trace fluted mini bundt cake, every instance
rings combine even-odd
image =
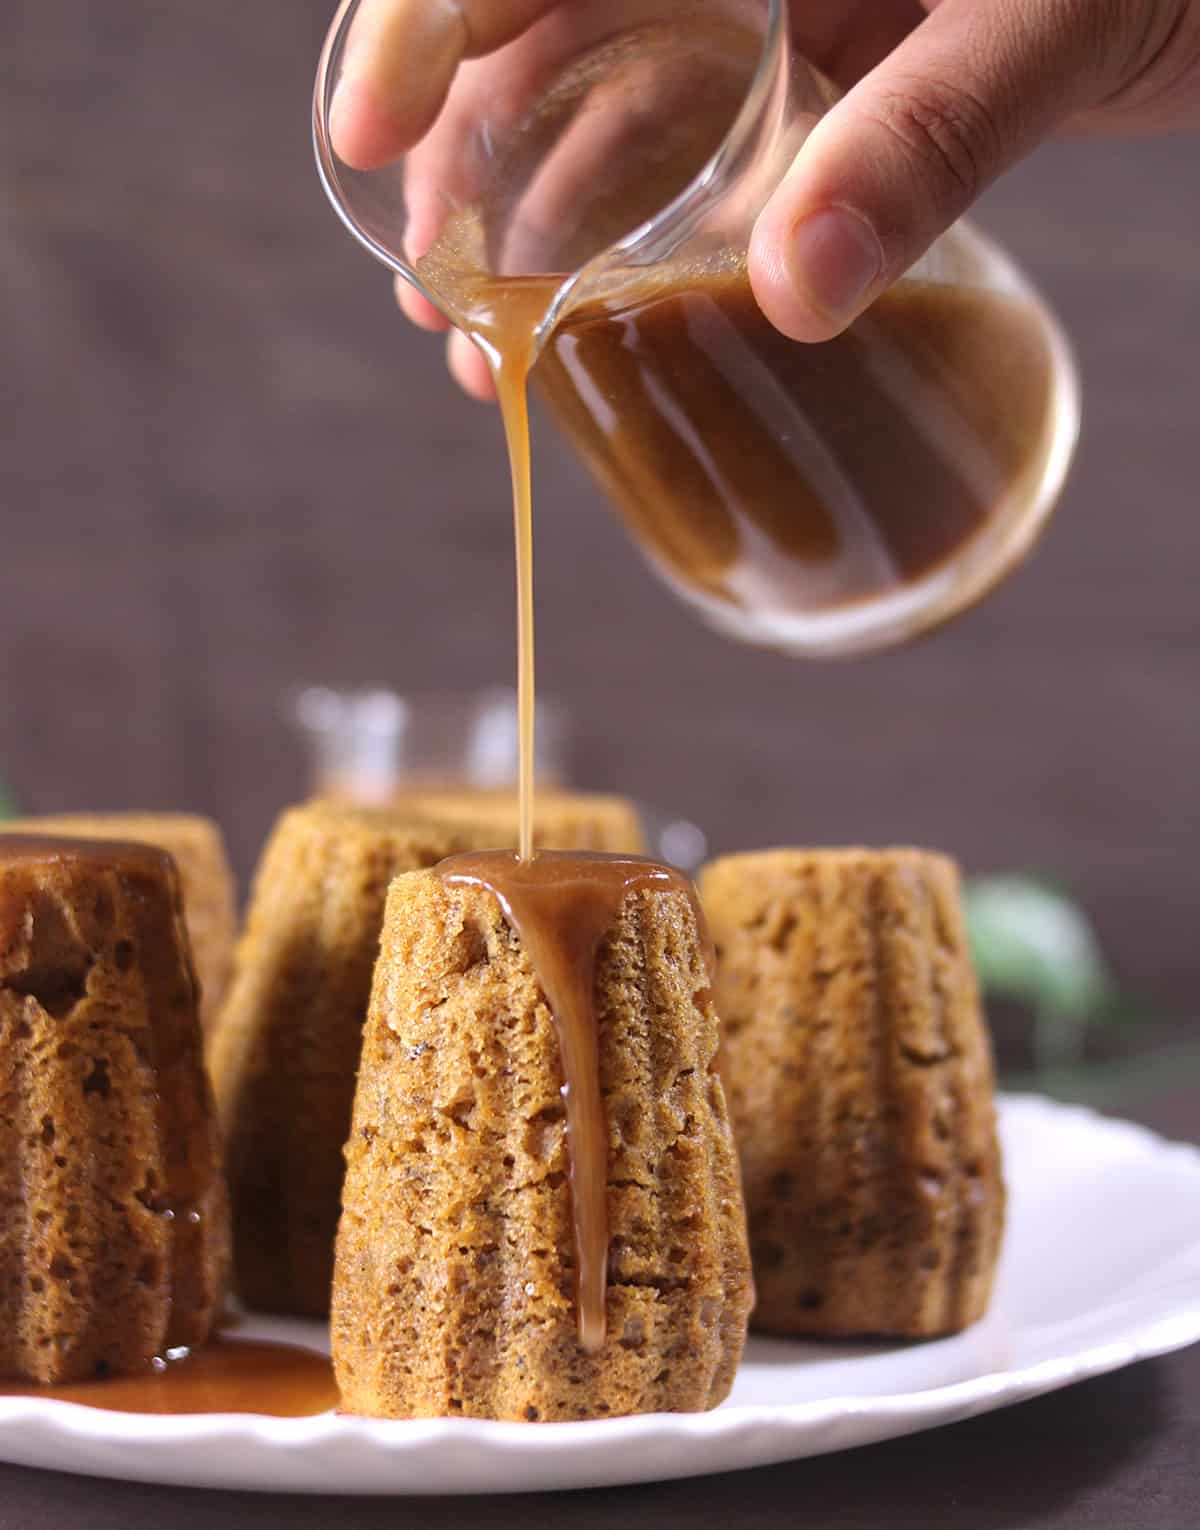
[[[717,951],[716,1003],[722,1022],[722,1068],[741,1159],[757,1294],[754,1327],[779,1334],[927,1336],[955,1332],[982,1316],[987,1307],[1001,1238],[1005,1200],[995,1122],[992,1060],[962,919],[957,868],[947,857],[914,850],[781,850],[725,857],[706,867],[699,884]]]
[[[182,886],[185,915],[196,973],[200,984],[200,1014],[203,1027],[209,1029],[223,999],[229,977],[235,934],[236,917],[234,881],[221,831],[214,822],[202,816],[180,813],[74,813],[12,821],[6,827],[15,832],[59,834],[94,839],[145,843],[167,850],[175,860]]]
[[[486,885],[446,879],[462,859],[396,879],[390,894],[364,1041],[338,1241],[332,1320],[333,1353],[344,1410],[382,1417],[472,1416],[536,1421],[713,1407],[728,1393],[743,1346],[751,1288],[736,1156],[715,1061],[717,1025],[692,897],[679,884],[630,886],[598,926],[591,986],[579,979],[590,1011],[576,1038],[598,1065],[596,1155],[588,1162],[578,1121],[566,1133],[564,1049],[529,950]],[[567,966],[583,960],[580,919],[568,920]],[[584,1204],[599,1208],[600,1227],[589,1236],[575,1222]],[[587,1077],[576,1061],[571,1089],[577,1108],[587,1099]],[[584,1289],[598,1275],[590,1320]]]
[[[245,932],[236,952],[234,978],[209,1051],[226,1146],[226,1162],[233,1202],[237,1286],[246,1304],[266,1310],[320,1316],[328,1311],[336,1228],[358,1057],[388,884],[399,871],[430,865],[463,845],[456,833],[388,811],[314,802],[285,812],[270,837],[256,874]]]
[[[622,796],[554,790],[538,790],[534,842],[540,848],[638,854],[645,850],[644,832],[636,809],[630,800]],[[498,849],[518,844],[519,806],[515,790],[412,789],[400,791],[396,806],[448,824],[458,824],[472,831],[474,839],[488,842]]]
[[[141,1369],[169,1348],[200,1344],[208,1335],[220,1303],[229,1259],[228,1209],[213,1107],[202,1063],[195,984],[181,912],[178,877],[169,856],[148,846],[0,834],[0,1374],[49,1383]]]

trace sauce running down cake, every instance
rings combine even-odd
[[[431,865],[465,844],[457,832],[387,810],[355,808],[319,800],[284,812],[269,839],[256,874],[245,932],[236,953],[234,979],[210,1046],[210,1060],[226,1144],[226,1161],[233,1201],[237,1286],[244,1303],[263,1310],[321,1317],[328,1312],[336,1229],[359,1051],[388,884],[401,871]]]
[[[332,1318],[333,1354],[344,1409],[380,1417],[468,1416],[537,1421],[713,1407],[728,1394],[744,1341],[752,1290],[736,1156],[716,1064],[717,1028],[702,921],[687,881],[650,861],[545,853],[528,862],[489,852],[397,878],[390,893],[363,1046],[338,1243]]]
[[[958,1331],[984,1315],[1003,1233],[1004,1191],[996,1130],[991,1053],[961,915],[958,870],[947,857],[915,850],[780,850],[721,858],[704,869],[699,886],[717,950],[716,1004],[722,1021],[722,1068],[740,1154],[757,1293],[754,1327],[777,1334],[930,1336]]]
[[[168,854],[144,845],[0,834],[0,1373],[47,1384],[143,1369],[169,1349],[201,1344],[208,1337],[221,1302],[229,1258],[228,1207],[215,1116],[203,1067],[195,981],[181,909],[178,875]]]
[[[221,831],[210,819],[188,813],[115,813],[73,813],[16,820],[5,826],[14,832],[64,835],[94,839],[144,843],[166,850],[174,859],[182,885],[185,915],[200,992],[200,1020],[206,1030],[212,1027],[229,980],[236,929],[235,885]]]

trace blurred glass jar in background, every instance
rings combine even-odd
[[[502,687],[474,693],[439,692],[400,694],[386,689],[342,690],[309,686],[295,696],[293,714],[308,749],[311,787],[315,793],[368,805],[387,805],[414,789],[497,791],[515,786],[519,751],[515,693]],[[535,769],[539,785],[558,788],[567,786],[570,722],[566,707],[551,698],[539,697],[536,705]]]
[[[515,691],[501,687],[475,692],[398,693],[384,688],[347,690],[315,686],[302,689],[291,700],[290,715],[307,755],[309,788],[314,794],[369,806],[402,804],[406,796],[441,791],[504,794],[516,791],[519,750]],[[560,699],[538,696],[535,719],[535,770],[538,790],[563,791],[572,787],[570,763],[572,732],[570,710]],[[635,805],[652,853],[686,871],[694,870],[707,855],[707,838],[697,825],[637,800]]]

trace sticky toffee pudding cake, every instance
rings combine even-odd
[[[992,1059],[962,918],[957,867],[947,857],[918,850],[783,850],[727,856],[704,869],[699,886],[717,951],[716,1002],[722,1025],[722,1068],[741,1161],[757,1292],[754,1327],[777,1334],[927,1336],[956,1332],[984,1315],[1003,1233],[1004,1191],[996,1129]]]
[[[224,997],[230,973],[236,930],[236,901],[234,880],[221,830],[212,820],[195,814],[119,812],[115,813],[72,813],[12,821],[7,827],[16,832],[62,834],[93,839],[146,843],[168,851],[176,863],[183,891],[184,911],[200,992],[201,1022],[209,1030]]]
[[[254,1309],[319,1317],[328,1312],[335,1239],[355,1077],[388,884],[398,872],[433,864],[465,843],[459,832],[384,809],[355,808],[319,800],[284,812],[272,832],[256,873],[246,927],[236,953],[234,977],[210,1047],[210,1060],[226,1148],[226,1162],[233,1202],[237,1287],[241,1300]]]
[[[213,1105],[203,1067],[197,993],[174,864],[166,853],[147,846],[46,836],[0,835],[0,1374],[48,1384],[143,1370],[169,1349],[201,1344],[208,1337],[222,1300],[229,1262],[228,1205]]]
[[[703,925],[687,880],[653,862],[604,856],[540,855],[529,862],[494,853],[451,858],[436,869],[400,876],[391,889],[369,1011],[350,1139],[332,1306],[333,1352],[344,1408],[382,1417],[471,1416],[532,1421],[597,1418],[637,1412],[710,1409],[728,1393],[742,1349],[752,1291],[735,1151],[716,1063],[717,1031]]]

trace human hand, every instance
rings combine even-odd
[[[997,176],[1057,130],[1140,135],[1200,127],[1200,0],[848,0],[838,8],[791,0],[798,49],[848,92],[818,123],[755,225],[749,252],[750,281],[765,313],[780,330],[797,340],[820,341],[834,337],[915,262]],[[338,156],[357,168],[376,168],[414,147],[432,125],[462,64],[499,49],[559,6],[566,10],[581,0],[363,0],[350,42],[347,69],[333,106],[331,133]],[[451,340],[450,367],[469,392],[488,397],[490,384],[482,358],[463,336]],[[397,292],[408,316],[428,327],[446,327],[438,312],[401,282]]]

